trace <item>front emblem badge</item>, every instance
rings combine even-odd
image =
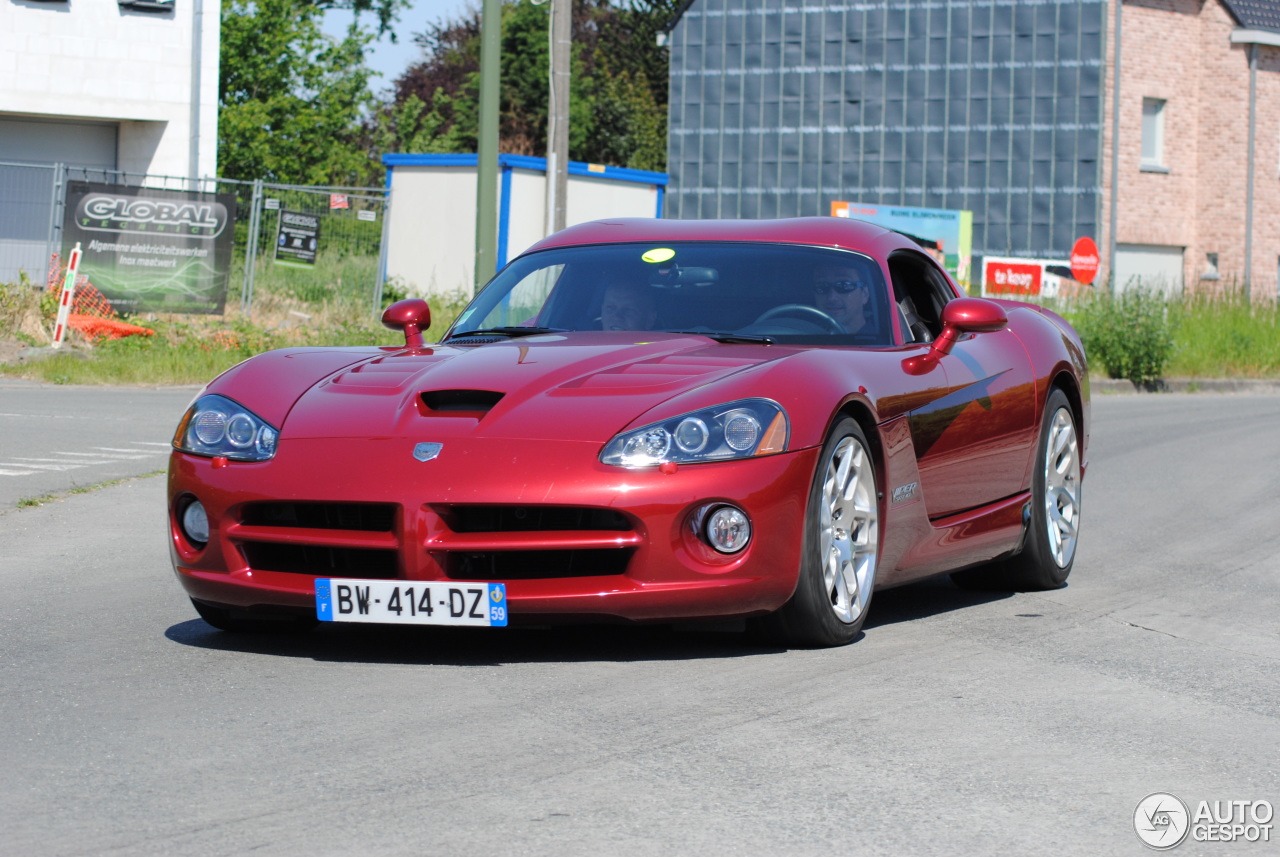
[[[444,444],[436,442],[423,442],[415,445],[413,452],[413,457],[418,460],[424,462],[435,459],[440,453]]]

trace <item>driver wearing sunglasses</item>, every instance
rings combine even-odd
[[[870,289],[855,266],[833,264],[819,266],[814,273],[813,286],[815,306],[841,324],[848,333],[858,333],[867,323],[865,312],[870,299]]]

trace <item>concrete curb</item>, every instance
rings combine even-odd
[[[1280,379],[1230,379],[1172,378],[1159,380],[1150,387],[1138,387],[1126,379],[1091,378],[1090,385],[1093,394],[1183,393],[1253,394],[1258,395],[1280,395]]]

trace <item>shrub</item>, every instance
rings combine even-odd
[[[1141,287],[1134,287],[1115,297],[1102,293],[1084,303],[1078,316],[1080,333],[1091,364],[1102,366],[1110,377],[1127,379],[1137,386],[1150,387],[1161,378],[1174,353],[1174,332],[1167,299],[1162,293]]]

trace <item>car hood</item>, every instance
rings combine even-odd
[[[478,346],[442,346],[395,351],[337,371],[302,394],[282,425],[282,438],[354,437],[363,438],[411,436],[433,441],[458,436],[604,442],[666,400],[791,355],[796,350],[780,346],[720,345],[700,336],[600,332],[541,335]]]

